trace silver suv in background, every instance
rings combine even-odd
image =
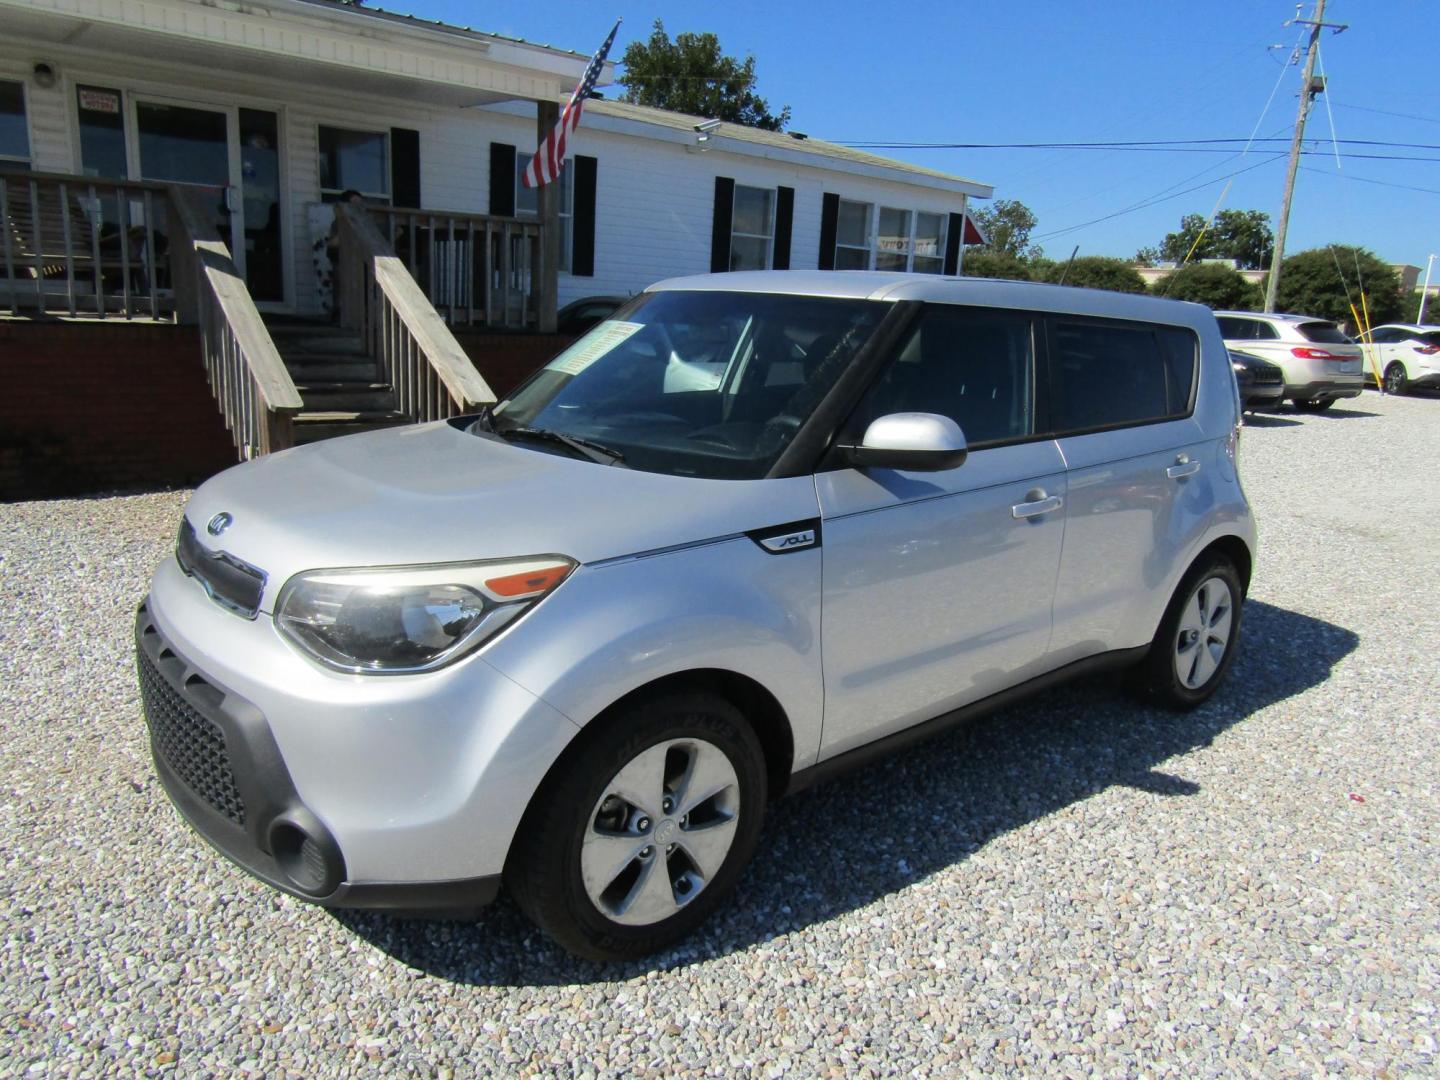
[[[537,924],[573,952],[602,959],[641,956],[687,935],[728,895],[757,845],[767,802],[1061,680],[1118,668],[1149,701],[1184,710],[1212,696],[1235,656],[1256,536],[1235,463],[1241,411],[1229,359],[1208,309],[1167,300],[1036,284],[887,273],[728,273],[666,282],[633,299],[485,414],[310,445],[241,464],[201,486],[185,509],[175,556],[159,566],[136,622],[140,683],[158,777],[190,824],[235,862],[281,890],[327,906],[466,911],[492,898],[503,882]]]
[[[1324,411],[1338,399],[1360,396],[1364,385],[1360,349],[1333,321],[1302,315],[1218,311],[1214,313],[1227,348],[1258,356],[1280,367],[1285,375],[1285,396],[1301,411]]]

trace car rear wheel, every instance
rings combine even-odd
[[[1336,399],[1332,398],[1322,399],[1294,399],[1294,406],[1298,411],[1307,412],[1322,412],[1333,406]]]
[[[1403,395],[1408,391],[1408,380],[1404,366],[1398,361],[1394,361],[1386,368],[1384,386],[1386,394]]]
[[[1181,711],[1195,708],[1214,694],[1233,660],[1240,634],[1243,592],[1238,573],[1229,559],[1217,553],[1195,564],[1181,582],[1161,622],[1146,657],[1134,672],[1134,688],[1166,707]]]
[[[625,960],[653,953],[690,934],[728,896],[756,848],[766,799],[766,773],[761,746],[743,716],[727,701],[707,694],[683,693],[650,699],[607,719],[543,786],[516,837],[506,881],[523,910],[551,937],[572,953],[594,960]]]

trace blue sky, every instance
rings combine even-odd
[[[1128,257],[1176,228],[1183,213],[1209,214],[1215,206],[1278,213],[1300,79],[1299,65],[1283,68],[1302,30],[1282,25],[1295,14],[1295,0],[1115,0],[1107,3],[1049,0],[980,4],[911,0],[905,4],[654,3],[462,3],[457,0],[388,0],[381,6],[589,53],[599,46],[615,17],[624,18],[612,59],[662,17],[669,32],[714,31],[727,53],[756,56],[760,92],[775,110],[790,105],[792,129],[836,141],[1003,143],[1246,138],[1252,133],[1283,141],[1256,144],[1249,154],[1091,150],[907,149],[874,152],[991,183],[998,198],[1019,199],[1040,219],[1035,234],[1051,257],[1064,258],[1077,243],[1081,253]],[[1423,264],[1440,246],[1440,84],[1437,74],[1440,4],[1418,0],[1329,0],[1325,20],[1351,24],[1342,35],[1325,34],[1320,45],[1330,109],[1320,97],[1306,131],[1318,153],[1302,159],[1287,251],[1335,242],[1364,244],[1388,261]],[[1332,117],[1338,138],[1436,147],[1343,146],[1339,169],[1328,144]],[[1367,160],[1355,154],[1405,155],[1429,161]]]

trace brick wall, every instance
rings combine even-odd
[[[506,334],[468,330],[457,327],[452,329],[458,341],[497,397],[503,397],[534,371],[545,364],[575,340],[566,335]]]
[[[31,498],[119,489],[156,488],[193,484],[236,462],[236,454],[207,384],[196,328],[151,324],[0,321],[0,367],[7,391],[0,398],[0,499]]]

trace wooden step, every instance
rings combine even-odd
[[[312,411],[306,410],[295,417],[293,432],[295,445],[302,445],[326,439],[376,430],[402,426],[412,423],[409,418],[393,410],[340,410]]]
[[[382,381],[376,365],[372,361],[364,359],[359,360],[339,358],[314,361],[296,361],[282,358],[294,381],[298,384],[309,384],[335,382],[366,383]]]
[[[305,412],[334,413],[352,412],[370,414],[396,412],[396,403],[393,388],[385,384],[378,384],[371,387],[364,386],[321,390],[300,388]]]

